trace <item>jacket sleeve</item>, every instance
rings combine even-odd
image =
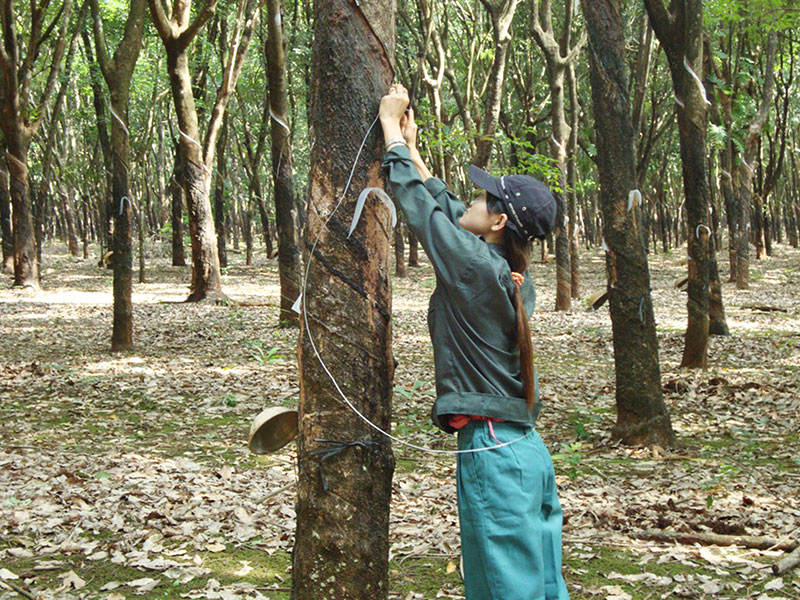
[[[438,281],[447,289],[454,290],[465,272],[478,257],[488,252],[486,245],[479,237],[460,227],[457,222],[458,205],[448,197],[441,200],[445,203],[445,208],[434,198],[428,185],[423,182],[411,159],[407,146],[399,145],[386,152],[382,163],[394,198],[406,217],[407,222],[424,249],[435,270]],[[429,185],[441,196],[447,192],[434,182]]]
[[[448,190],[445,182],[439,178],[435,177],[431,177],[425,181],[424,184],[426,188],[451,221],[457,225],[460,218],[466,210],[465,204],[458,198]]]
[[[526,268],[524,275],[524,281],[521,289],[524,309],[528,316],[529,319],[534,311],[536,298],[535,287],[533,281],[528,270]]]

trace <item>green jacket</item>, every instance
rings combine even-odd
[[[382,163],[395,200],[405,215],[407,222],[427,254],[436,273],[436,286],[430,300],[427,320],[433,346],[437,397],[431,415],[433,422],[444,431],[453,432],[444,415],[469,414],[496,417],[515,422],[534,424],[539,410],[537,381],[535,386],[536,408],[533,413],[528,410],[520,374],[515,311],[513,300],[514,286],[505,246],[487,242],[461,227],[457,222],[466,209],[465,205],[449,191],[442,180],[434,177],[423,182],[405,145],[397,145],[385,153]],[[535,290],[527,269],[522,287],[524,309],[529,317],[535,305]]]

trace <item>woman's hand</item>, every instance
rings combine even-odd
[[[395,121],[399,122],[405,111],[409,103],[409,99],[408,92],[402,84],[396,83],[391,86],[387,95],[382,97],[379,110],[379,117],[382,122]]]
[[[413,108],[409,108],[407,112],[400,118],[400,125],[402,134],[407,143],[409,148],[415,148],[417,136],[418,127],[415,122]]]

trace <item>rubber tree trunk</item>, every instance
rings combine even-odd
[[[606,253],[609,303],[612,322],[616,379],[617,422],[612,435],[628,444],[673,446],[675,439],[670,419],[662,397],[657,338],[650,289],[649,268],[639,229],[640,208],[636,202],[628,211],[628,192],[636,187],[634,147],[634,132],[631,117],[621,0],[581,0],[589,35],[591,80],[594,114],[603,116],[597,123],[598,166],[600,181],[600,203],[603,216],[603,234],[609,249]]]
[[[404,224],[401,218],[401,212],[399,209],[397,212],[398,219],[394,237],[395,271],[395,276],[400,277],[406,277],[405,249],[404,236]]]
[[[88,195],[84,194],[82,197],[82,205],[81,203],[83,225],[82,228],[82,244],[83,258],[88,260],[89,254],[89,234],[90,222],[89,199]]]
[[[160,0],[148,0],[152,20],[167,52],[167,69],[177,118],[182,149],[183,184],[187,197],[190,235],[192,246],[192,287],[187,301],[219,301],[225,298],[221,286],[221,278],[216,236],[210,198],[211,178],[217,139],[227,105],[234,91],[254,29],[260,4],[257,0],[239,0],[235,29],[228,44],[230,51],[224,62],[222,80],[216,92],[216,98],[210,111],[208,124],[201,143],[197,107],[194,100],[191,74],[189,68],[189,49],[194,39],[215,13],[219,0],[209,0],[198,7],[192,18],[192,0],[175,2],[169,16]]]
[[[47,104],[52,101],[62,65],[62,60],[69,36],[74,36],[80,25],[73,31],[69,32],[72,10],[72,0],[64,0],[60,5],[59,19],[51,21],[50,27],[45,25],[47,14],[46,3],[41,7],[32,2],[30,11],[15,8],[14,3],[5,1],[0,4],[3,54],[0,64],[0,79],[3,83],[0,95],[0,126],[7,145],[7,168],[10,178],[10,194],[13,214],[12,221],[14,244],[14,286],[39,289],[39,264],[37,253],[27,159],[30,142],[38,132],[47,109]],[[30,86],[34,73],[48,72],[44,86],[34,94]],[[18,26],[25,34],[24,44],[18,44]],[[27,50],[23,56],[22,47]],[[34,98],[39,100],[32,104]]]
[[[762,260],[765,258],[765,238],[768,233],[768,227],[766,223],[764,207],[764,202],[760,192],[754,195],[753,221],[754,225],[753,230],[754,243],[756,247],[756,260]]]
[[[39,186],[37,194],[37,188],[33,186],[29,176],[29,193],[31,197],[33,214],[36,255],[40,283],[41,285],[42,252],[42,248],[45,235],[45,215],[53,214],[53,218],[50,221],[52,235],[62,237],[59,229],[62,223],[59,208],[55,202],[49,202],[52,206],[52,213],[48,204],[50,186],[46,184]]]
[[[573,0],[567,0],[565,7],[565,18],[562,31],[557,40],[553,25],[550,2],[542,2],[542,13],[540,18],[539,0],[532,2],[533,14],[533,37],[544,54],[551,104],[552,132],[550,138],[551,153],[555,163],[559,170],[558,185],[559,190],[553,191],[557,204],[557,211],[554,230],[556,261],[556,310],[571,310],[571,298],[572,276],[570,264],[570,245],[566,202],[567,190],[566,163],[567,151],[571,130],[565,115],[565,74],[568,67],[577,57],[583,41],[579,41],[574,47],[570,48],[570,34],[573,12]]]
[[[376,115],[380,99],[392,82],[393,72],[387,57],[394,54],[395,0],[363,0],[359,7],[351,0],[315,0],[312,56],[310,189],[305,236],[307,248],[320,236],[309,269],[298,351],[300,389],[298,452],[299,472],[296,537],[293,556],[292,600],[344,599],[353,600],[382,600],[388,597],[389,508],[394,459],[390,441],[373,430],[345,405],[315,355],[309,330],[320,356],[344,393],[365,416],[385,431],[390,430],[393,363],[391,351],[390,216],[383,203],[370,198],[351,238],[346,237],[357,193],[366,186],[382,186],[379,168],[384,146],[377,124],[365,145],[346,201],[325,225],[341,194],[362,139]],[[333,449],[341,450],[322,462],[319,453]]]
[[[407,232],[409,248],[408,257],[408,267],[419,267],[419,246],[418,241],[416,237],[409,227],[407,228]],[[398,216],[399,219],[399,213]]]
[[[128,154],[129,150],[128,110],[131,80],[141,47],[146,7],[146,0],[132,0],[129,5],[129,11],[124,34],[112,58],[108,55],[99,7],[97,0],[91,0],[93,19],[93,29],[98,62],[110,92],[111,130],[113,216],[114,222],[114,254],[113,269],[114,309],[111,351],[122,351],[133,348],[132,264],[132,220],[133,214],[129,176]]]
[[[112,122],[111,131],[111,140],[113,155],[113,173],[114,223],[114,259],[113,264],[114,310],[112,340],[112,351],[121,351],[133,348],[132,265],[132,229],[131,224],[132,214],[127,161],[129,146],[128,136],[120,123]],[[112,96],[112,107],[124,115],[127,113],[127,96],[123,106],[116,105]]]
[[[9,193],[9,176],[6,170],[0,167],[0,233],[2,233],[2,267],[0,270],[4,273],[9,274],[13,274],[13,262],[14,258],[13,247],[13,234],[11,220],[11,203]],[[0,148],[0,152],[4,153],[6,148]]]
[[[168,53],[168,66],[175,105],[182,108],[177,110],[179,126],[188,130],[181,138],[182,178],[183,189],[186,194],[192,255],[192,275],[191,292],[186,301],[195,302],[206,300],[215,301],[224,297],[221,285],[221,277],[216,236],[210,201],[210,173],[204,161],[202,148],[197,140],[198,135],[197,112],[184,106],[186,97],[191,97],[191,84],[188,67],[188,53],[184,51],[179,53]]]
[[[578,144],[577,139],[579,122],[578,117],[579,105],[578,107],[577,84],[575,74],[574,63],[571,63],[567,70],[567,80],[570,99],[569,117],[570,121],[570,133],[568,145],[567,182],[568,212],[568,225],[567,230],[569,242],[569,252],[571,279],[571,298],[576,299],[580,298],[579,250],[578,237],[577,196],[577,160]]]
[[[39,275],[33,215],[28,176],[27,157],[30,139],[25,136],[8,138],[7,167],[10,177],[10,194],[12,209],[12,226],[14,245],[14,286],[18,286],[35,289],[39,289]]]
[[[726,222],[729,234],[728,245],[729,273],[729,282],[736,282],[736,245],[737,209],[735,192],[733,160],[733,146],[729,135],[723,148],[720,152],[720,179],[719,184],[725,208]],[[731,109],[731,100],[724,94],[718,94],[721,110],[722,126],[729,130],[732,122]]]
[[[172,244],[172,266],[186,266],[183,239],[183,229],[182,212],[184,192],[181,182],[182,178],[182,173],[180,153],[181,149],[180,144],[175,144],[175,150],[173,172],[171,177],[169,186],[171,193],[171,214]]]
[[[751,222],[751,208],[753,196],[753,178],[758,156],[758,148],[762,130],[769,115],[771,105],[774,80],[774,68],[777,40],[777,34],[773,31],[769,34],[766,51],[764,83],[759,109],[750,124],[748,128],[744,151],[737,169],[739,176],[737,222],[737,274],[736,281],[737,289],[749,289],[749,265]]]
[[[75,222],[70,195],[69,193],[62,193],[63,202],[62,205],[67,227],[67,236],[68,248],[71,255],[77,257],[81,253],[78,244]]]
[[[217,236],[217,246],[219,263],[221,268],[227,266],[226,238],[225,225],[224,201],[225,193],[225,183],[227,174],[226,165],[227,161],[226,150],[228,131],[228,118],[226,113],[224,118],[217,144],[217,168],[215,176],[214,203],[215,228]]]
[[[482,168],[486,167],[490,158],[501,108],[508,51],[512,40],[511,26],[517,6],[517,0],[481,0],[490,17],[494,47],[493,60],[489,76],[488,95],[481,133],[476,140],[476,153],[471,162]]]
[[[706,368],[709,328],[709,295],[711,283],[711,264],[714,259],[709,214],[709,193],[706,150],[707,108],[702,81],[703,49],[703,17],[701,0],[688,0],[684,3],[671,3],[669,13],[660,0],[644,0],[656,35],[667,55],[674,93],[678,101],[678,124],[686,215],[688,250],[688,321],[681,367]]]
[[[772,243],[772,238],[775,234],[775,227],[773,224],[774,220],[771,208],[769,208],[765,205],[762,206],[763,214],[763,239],[765,255],[769,257],[773,256]],[[775,202],[771,204],[774,206]]]
[[[711,261],[710,268],[709,312],[709,335],[720,335],[725,336],[729,335],[729,330],[726,319],[722,297],[722,292],[721,281],[719,276],[717,260],[715,259]]]
[[[240,222],[239,199],[238,195],[234,195],[231,216],[231,227],[233,235],[233,249],[238,252],[240,248]]]
[[[271,112],[271,144],[272,170],[274,178],[275,218],[278,240],[278,254],[280,289],[280,302],[279,325],[293,327],[299,325],[298,314],[291,308],[299,294],[302,268],[299,242],[300,224],[302,220],[302,205],[295,196],[292,169],[293,160],[288,119],[289,110],[286,55],[286,42],[282,25],[280,0],[267,0],[269,38],[267,44],[268,96]]]
[[[705,368],[707,364],[707,352],[709,329],[709,302],[711,279],[711,266],[713,249],[709,224],[709,194],[706,170],[705,118],[702,110],[687,98],[685,110],[678,109],[678,123],[687,214],[688,226],[688,321],[681,366]],[[683,89],[688,92],[687,85]]]
[[[255,202],[258,208],[262,229],[262,234],[265,244],[265,251],[267,259],[272,259],[275,253],[273,247],[273,243],[270,224],[268,211],[262,195],[262,188],[259,175],[256,172],[250,180],[249,186],[250,202]],[[244,218],[244,211],[239,211],[240,220]]]
[[[736,289],[749,289],[749,260],[750,248],[752,184],[752,173],[748,173],[749,167],[742,165],[739,169],[739,183],[736,201],[737,206],[736,213],[737,224],[736,249]]]
[[[252,202],[248,202],[242,212],[242,223],[243,235],[245,242],[246,253],[245,262],[246,265],[251,265],[253,257],[253,235],[252,212]]]
[[[794,248],[800,247],[800,205],[797,200],[800,195],[800,190],[798,190],[798,177],[797,166],[794,148],[790,152],[791,165],[790,178],[791,187],[784,207],[787,218],[787,233],[790,245]]]
[[[106,183],[99,206],[101,215],[100,220],[102,232],[98,236],[100,247],[98,266],[103,266],[105,251],[113,249],[113,225],[112,170],[112,162],[111,145],[107,122],[109,116],[106,106],[106,98],[100,66],[95,59],[95,53],[87,31],[81,31],[87,60],[90,66],[89,70],[91,86],[93,91],[93,105],[95,114],[97,133],[103,157],[103,166],[102,178]],[[114,263],[110,262],[109,266]]]
[[[146,218],[146,213],[143,207],[136,214],[138,238],[139,267],[138,280],[139,283],[146,283],[146,271],[145,248],[146,229],[147,225]],[[148,186],[145,186],[145,194],[149,203],[151,191]]]

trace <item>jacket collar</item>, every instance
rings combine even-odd
[[[508,258],[508,251],[505,245],[497,243],[487,243],[488,248],[496,253],[501,255],[504,258]]]

